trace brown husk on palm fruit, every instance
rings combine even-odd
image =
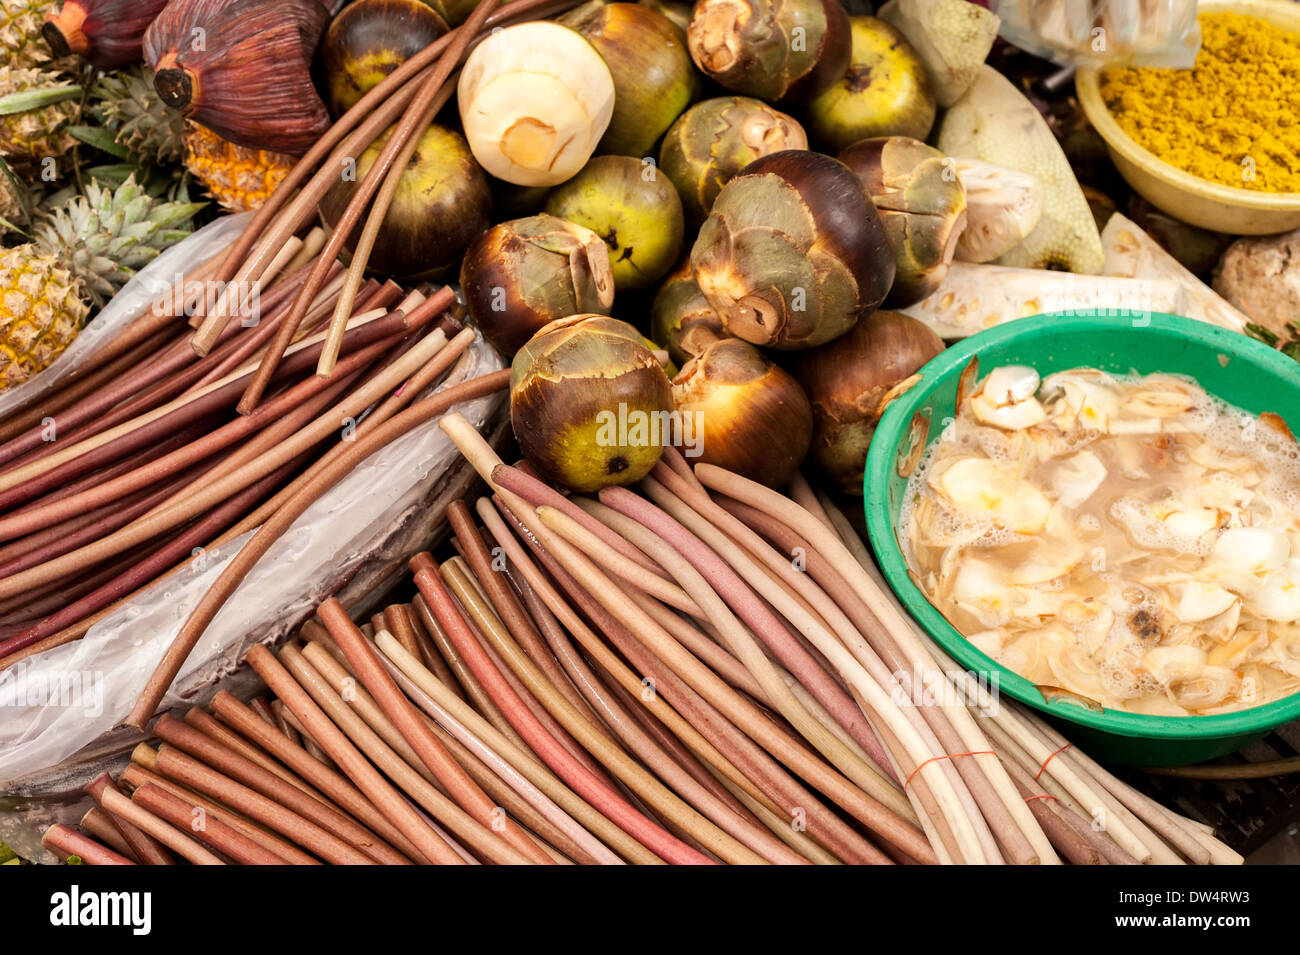
[[[857,177],[840,161],[809,151],[784,151],[756,160],[722,189],[692,248],[691,264],[701,291],[718,312],[728,333],[759,345],[783,349],[813,348],[841,335],[882,302],[893,282],[896,262],[881,220]]]
[[[326,92],[326,101],[331,113],[337,118],[406,60],[448,32],[449,26],[433,7],[419,0],[354,0],[331,21],[321,43],[319,59]]]
[[[311,79],[311,61],[329,15],[319,0],[172,0],[145,33],[144,56],[155,72],[154,84],[165,103],[238,145],[300,155],[313,145],[330,125],[330,116]]]
[[[945,349],[944,342],[920,321],[894,311],[880,310],[863,319],[852,331],[828,344],[800,354],[792,370],[810,400],[815,424],[812,454],[816,463],[846,493],[857,497],[863,494],[863,471],[869,444],[887,404],[922,366]]]
[[[884,21],[870,16],[851,17],[852,54],[846,72],[809,101],[806,112],[807,127],[815,142],[828,152],[838,151],[861,139],[897,135],[923,140],[928,136],[936,115],[936,104],[925,67],[901,33]]]
[[[673,186],[651,161],[620,155],[596,156],[573,178],[552,190],[545,205],[546,213],[592,229],[607,245],[616,291],[620,292],[648,287],[662,277],[673,265],[681,250],[685,225],[680,200]]]
[[[510,381],[511,422],[522,452],[545,479],[578,492],[593,492],[608,486],[633,484],[648,473],[660,457],[665,442],[671,439],[672,386],[661,365],[633,326],[602,315],[573,315],[547,325],[514,356]]]
[[[684,421],[692,421],[694,448],[699,451],[692,460],[718,466],[778,489],[789,483],[807,454],[812,439],[813,419],[810,403],[797,381],[746,341],[730,338],[714,341],[684,366],[672,382],[674,405]]]
[[[488,341],[506,356],[512,356],[541,328],[558,319],[580,313],[608,313],[613,303],[615,290],[606,244],[590,229],[544,213],[495,225],[470,245],[461,264],[460,281],[470,315]]]
[[[957,242],[966,223],[966,196],[954,163],[937,150],[917,140],[900,136],[862,140],[841,152],[839,158],[856,174],[878,211],[895,256],[897,267],[894,282],[885,303],[890,307],[905,307],[928,297],[940,285],[955,254]]]
[[[146,30],[167,4],[168,0],[66,0],[58,10],[48,13],[42,32],[56,58],[76,54],[102,70],[110,70],[141,61],[143,38]]]
[[[490,225],[491,196],[486,176],[475,162],[463,137],[456,131],[434,124],[425,129],[402,175],[369,259],[369,268],[382,275],[407,278],[427,278],[442,275],[457,263],[468,244]],[[355,178],[338,182],[321,202],[321,213],[332,228],[341,218],[358,185],[367,176],[392,132],[391,127],[360,155],[357,161]]]
[[[759,100],[747,97],[720,97],[704,101],[689,108],[668,130],[660,147],[659,166],[677,188],[688,223],[695,227],[702,223],[723,186],[747,165],[762,156],[788,149],[807,149],[808,143],[803,127],[792,117],[772,108]]]
[[[651,309],[650,338],[659,346],[667,350],[672,361],[682,366],[702,352],[706,346],[726,336],[720,316],[700,290],[694,278],[688,258],[662,283],[653,301]]]
[[[849,18],[839,0],[697,0],[687,32],[689,51],[700,69],[729,90],[768,100],[805,101],[843,75],[849,64],[850,44]]]
[[[627,2],[607,3],[602,0],[593,0],[557,19],[586,37],[608,65],[614,82],[615,96],[612,119],[597,147],[597,153],[644,157],[697,93],[700,80],[679,30],[664,15],[646,6]]]

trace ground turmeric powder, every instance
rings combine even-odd
[[[1126,68],[1104,72],[1099,80],[1103,99],[1120,126],[1139,144],[1169,164],[1207,181],[1266,192],[1300,192],[1300,34],[1287,32],[1257,17],[1234,13],[1209,13],[1198,16],[1204,40],[1193,70]]]

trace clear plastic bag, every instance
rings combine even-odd
[[[434,419],[396,440],[364,461],[314,503],[268,551],[225,604],[194,649],[165,700],[165,707],[202,701],[213,687],[236,670],[246,650],[257,642],[273,643],[285,636],[325,598],[387,558],[404,558],[428,544],[431,503],[463,461]],[[161,581],[95,624],[83,639],[42,653],[0,674],[0,791],[102,742],[126,716],[167,647],[194,606],[249,537],[251,532],[212,551],[198,554],[187,568]],[[479,337],[435,390],[503,368],[501,357]],[[477,428],[485,431],[501,413],[502,395],[462,403],[455,409]]]
[[[1197,21],[1197,0],[999,0],[993,5],[1002,22],[999,32],[1004,39],[1026,51],[1062,64],[1090,68],[1133,66],[1165,68],[1192,68],[1202,39]]]

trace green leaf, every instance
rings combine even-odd
[[[1276,347],[1280,340],[1278,335],[1263,326],[1252,323],[1248,323],[1245,328],[1245,333],[1249,336],[1266,344],[1272,347]]]
[[[2,842],[0,842],[0,864],[9,864],[17,861],[17,855],[12,849]]]
[[[70,855],[64,863],[68,865],[85,865],[85,864],[82,858],[76,855]]]
[[[116,141],[116,137],[109,131],[101,127],[77,125],[67,127],[67,132],[82,142],[94,148],[123,160],[129,160],[133,158],[129,150]]]
[[[38,109],[61,102],[79,98],[82,94],[82,87],[74,85],[31,89],[9,94],[0,98],[0,116],[20,113]]]
[[[117,189],[139,170],[130,163],[97,165],[84,171],[89,179],[97,181],[102,185],[112,189]]]

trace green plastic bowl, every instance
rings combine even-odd
[[[924,629],[954,658],[971,672],[998,683],[999,691],[1046,714],[1095,758],[1114,763],[1144,766],[1189,764],[1232,753],[1300,715],[1300,694],[1235,713],[1195,717],[1165,717],[1092,709],[1058,696],[1049,702],[1031,682],[1000,665],[971,645],[925,597],[908,573],[895,526],[908,480],[899,471],[938,435],[954,413],[959,377],[976,354],[982,374],[1002,364],[1030,365],[1043,376],[1083,365],[1121,374],[1165,372],[1191,376],[1210,393],[1253,413],[1300,410],[1300,368],[1294,360],[1244,335],[1181,317],[1153,313],[1148,324],[1091,313],[1060,313],[1019,320],[981,332],[944,351],[921,369],[921,380],[889,405],[871,442],[865,474],[865,517],[872,545],[890,586]]]

